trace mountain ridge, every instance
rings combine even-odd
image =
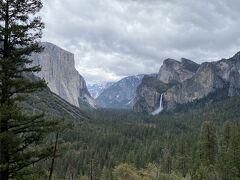
[[[158,107],[160,95],[163,94],[163,105],[165,110],[170,110],[175,108],[177,104],[186,104],[205,97],[209,94],[216,91],[217,89],[228,88],[228,96],[240,95],[240,54],[239,52],[232,57],[228,59],[223,59],[218,61],[212,62],[205,62],[200,65],[198,65],[192,61],[189,61],[192,67],[190,68],[195,71],[189,71],[188,66],[186,71],[186,66],[180,65],[184,62],[170,59],[166,59],[161,67],[158,75],[157,80],[160,81],[159,85],[160,87],[162,82],[170,87],[164,91],[157,90],[160,88],[153,88],[154,81],[151,86],[144,85],[144,80],[142,85],[140,85],[137,91],[138,92],[133,109],[134,111],[139,112],[146,112],[150,113]]]
[[[89,92],[90,93],[92,97],[96,99],[104,90],[108,88],[113,84],[116,82],[107,82],[105,83],[89,84],[87,85]]]
[[[131,108],[133,100],[136,94],[136,90],[138,85],[140,84],[142,79],[144,75],[137,75],[133,76],[129,76],[122,79],[114,83],[103,91],[98,97],[96,100],[97,103],[99,107],[104,108],[118,108],[122,109]]]

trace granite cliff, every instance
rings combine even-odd
[[[228,91],[227,95],[230,96],[240,95],[240,53],[238,53],[232,57],[228,59],[224,59],[214,62],[206,62],[199,65],[189,60],[184,59],[180,62],[170,59],[165,60],[161,67],[157,78],[153,79],[143,80],[141,85],[138,87],[137,94],[133,108],[136,112],[146,112],[150,113],[158,107],[160,95],[163,94],[163,104],[165,110],[172,110],[178,105],[190,103],[199,100],[220,89],[223,89]]]
[[[182,57],[181,62],[180,62],[173,59],[166,59],[160,69],[158,75],[158,80],[160,80],[162,82],[167,84],[180,83],[192,77],[196,72],[199,67],[200,66],[196,63],[190,60],[183,58]]]
[[[58,95],[65,100],[74,105],[78,107],[83,103],[92,106],[90,107],[95,107],[95,101],[91,96],[87,88],[86,83],[84,79],[78,72],[75,68],[74,55],[69,52],[64,50],[53,44],[45,42],[41,44],[45,49],[39,54],[33,54],[31,58],[33,59],[33,65],[40,65],[43,69],[38,73],[36,74],[37,76],[45,79],[51,91]]]

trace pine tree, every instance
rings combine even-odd
[[[121,164],[115,167],[113,171],[113,174],[114,178],[112,179],[123,180],[137,180],[141,179],[141,178],[138,173],[137,169],[133,166],[125,163],[126,164]]]
[[[227,120],[224,124],[222,129],[220,138],[219,143],[219,144],[218,163],[219,171],[221,175],[224,180],[229,178],[230,176],[231,166],[231,162],[229,153],[231,153],[229,148],[230,146],[231,135],[232,127],[232,123],[228,121]]]
[[[101,174],[101,178],[99,179],[104,180],[111,180],[112,179],[112,175],[110,170],[105,167],[104,167]]]
[[[229,167],[230,173],[232,177],[240,177],[240,139],[240,129],[239,125],[235,125],[232,129],[231,133],[231,137],[229,145],[229,151],[228,155],[229,165],[230,163]]]
[[[53,179],[52,178],[54,166],[55,158],[56,160],[57,149],[59,138],[59,132],[57,132],[56,135],[54,146],[54,148],[52,158],[51,164],[49,172],[49,180]]]
[[[200,156],[201,162],[205,165],[214,165],[216,159],[217,151],[217,142],[216,129],[213,123],[208,121],[205,121],[202,125],[200,135]]]
[[[179,142],[175,144],[179,145],[177,147],[177,163],[178,170],[179,169],[183,176],[186,176],[188,170],[188,166],[189,162],[188,163],[189,156],[188,158],[189,151],[188,153],[187,146],[188,146],[186,140],[186,136],[181,135],[178,141]]]
[[[39,53],[42,49],[38,42],[40,40],[44,26],[40,17],[34,15],[39,12],[42,7],[41,0],[1,0],[0,3],[0,84],[0,155],[0,179],[5,180],[30,173],[26,171],[30,166],[44,159],[50,155],[52,148],[42,144],[42,141],[47,133],[54,129],[55,121],[47,121],[42,114],[34,114],[23,112],[18,103],[25,99],[27,94],[35,91],[40,90],[46,86],[45,81],[33,79],[32,73],[40,71],[40,67],[36,66],[31,66],[32,61],[30,59],[31,53]]]

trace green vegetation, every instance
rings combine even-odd
[[[26,99],[28,94],[42,89],[46,87],[46,85],[44,81],[34,78],[32,73],[40,71],[40,67],[36,66],[31,66],[31,61],[28,56],[32,53],[39,53],[43,49],[39,46],[38,41],[41,37],[41,31],[44,26],[40,17],[34,16],[42,8],[42,4],[40,0],[26,0],[22,1],[8,0],[0,1],[0,88],[0,180],[17,179],[24,179],[35,171],[34,165],[40,161],[52,156],[53,146],[46,141],[46,136],[55,131],[59,131],[61,126],[57,127],[58,122],[54,120],[44,118],[43,114],[35,113],[34,112],[28,113],[19,106],[19,103]]]
[[[197,108],[185,109],[179,112],[164,113],[158,116],[154,116],[134,113],[126,110],[101,110],[88,112],[91,116],[90,120],[83,121],[73,129],[68,131],[61,136],[62,140],[69,143],[70,147],[64,156],[58,159],[56,165],[55,176],[61,178],[59,179],[72,177],[80,179],[85,177],[95,179],[150,179],[154,175],[153,179],[214,179],[218,178],[225,179],[236,179],[240,177],[239,157],[240,143],[240,129],[239,124],[240,110],[239,112],[240,100],[239,96],[219,101],[205,107]]]
[[[41,0],[1,0],[0,5],[0,115],[0,180],[17,179],[77,179],[84,180],[88,179],[117,180],[186,180],[190,179],[197,180],[213,180],[217,179],[226,180],[240,180],[240,128],[239,124],[240,112],[240,97],[224,98],[218,96],[219,100],[206,105],[200,101],[183,106],[174,112],[164,112],[158,116],[153,116],[145,114],[139,114],[126,110],[90,110],[84,113],[77,108],[70,105],[66,102],[47,90],[44,82],[34,77],[32,73],[40,71],[39,67],[31,67],[31,62],[28,58],[31,53],[42,51],[38,44],[43,26],[40,18],[34,15],[42,8]],[[46,112],[47,116],[66,117],[74,122],[75,127],[67,130],[65,124],[51,119],[46,119],[41,112]],[[146,83],[154,83],[161,93],[168,86],[159,84],[146,78]],[[64,145],[65,153],[60,155],[60,145]],[[208,100],[216,99],[214,93],[207,97]]]

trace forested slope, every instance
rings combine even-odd
[[[75,177],[84,178],[84,176],[97,178],[108,179],[120,178],[126,172],[128,179],[150,179],[151,174],[157,179],[171,178],[179,179],[186,177],[194,179],[214,179],[218,177],[222,179],[235,179],[240,177],[240,160],[239,156],[240,152],[240,129],[239,125],[240,111],[240,97],[233,97],[212,103],[205,107],[199,106],[185,107],[177,112],[163,113],[158,116],[152,116],[144,114],[138,114],[130,111],[118,110],[98,110],[90,113],[91,120],[85,121],[71,130],[61,135],[62,140],[69,143],[70,147],[66,154],[57,160],[55,174],[59,178]]]

